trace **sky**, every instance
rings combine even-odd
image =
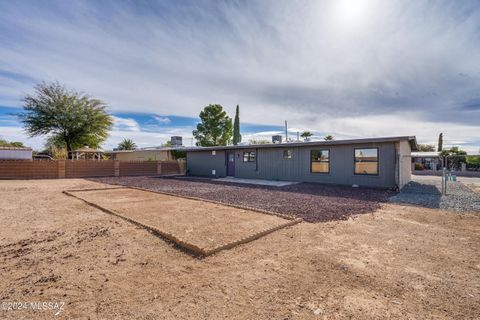
[[[221,104],[233,119],[236,104],[240,105],[243,139],[264,139],[282,131],[284,121],[288,120],[291,135],[307,130],[314,132],[316,140],[330,133],[337,139],[407,135],[415,135],[420,143],[436,144],[440,132],[444,133],[444,146],[456,145],[471,153],[478,153],[480,148],[480,1],[394,1],[373,0],[297,1],[293,0],[229,1],[16,1],[0,0],[0,138],[21,141],[37,149],[42,149],[45,137],[28,137],[15,115],[22,109],[22,97],[32,93],[35,83],[58,81],[68,88],[87,93],[106,102],[115,122],[111,135],[102,147],[110,150],[124,138],[131,138],[141,147],[162,145],[172,135],[182,135],[187,146],[193,143],[192,134],[202,108],[209,104]]]

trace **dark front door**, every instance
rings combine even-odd
[[[234,176],[235,174],[235,152],[227,152],[227,176]]]

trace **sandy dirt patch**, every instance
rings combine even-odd
[[[213,203],[128,188],[114,188],[116,189],[69,191],[69,193],[81,199],[147,227],[150,230],[154,230],[181,246],[192,251],[197,254],[208,255],[225,248],[230,248],[239,243],[254,239],[284,226],[291,225],[291,221],[275,216],[248,210],[240,209]]]
[[[64,301],[66,306],[57,319],[343,319],[478,319],[480,312],[480,219],[478,214],[455,214],[432,209],[386,204],[374,212],[346,220],[323,223],[303,223],[277,231],[257,240],[202,259],[197,259],[183,253],[167,242],[128,222],[94,208],[61,192],[66,189],[104,187],[90,181],[70,179],[66,180],[20,181],[0,181],[0,217],[2,222],[0,237],[0,301]],[[1,319],[38,319],[53,318],[51,311],[0,311]]]

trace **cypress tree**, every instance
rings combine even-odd
[[[443,133],[441,133],[439,134],[438,143],[438,147],[437,151],[440,152],[443,150]]]
[[[236,112],[234,121],[233,136],[233,144],[236,145],[241,142],[242,138],[241,134],[240,133],[240,129],[239,110],[239,105],[237,105],[236,108]]]

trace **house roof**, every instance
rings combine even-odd
[[[0,146],[0,150],[16,150],[27,151],[31,151],[32,149],[28,147],[4,147]]]
[[[96,149],[90,148],[86,146],[72,151],[70,152],[74,152],[91,153],[103,153],[104,151],[100,149]]]
[[[418,150],[418,145],[415,136],[398,136],[396,137],[384,137],[372,138],[352,139],[340,140],[322,141],[300,142],[294,142],[275,144],[261,144],[257,145],[253,144],[249,145],[237,145],[206,147],[201,147],[183,148],[183,150],[191,152],[194,151],[225,150],[240,149],[265,148],[284,148],[293,147],[316,146],[342,145],[349,144],[357,144],[376,143],[389,142],[404,141],[408,141],[413,152]]]
[[[439,152],[412,152],[412,157],[437,157],[439,156]]]

